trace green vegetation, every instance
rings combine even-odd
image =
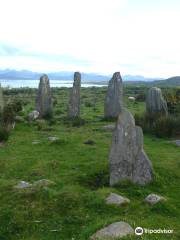
[[[163,90],[163,94],[166,100],[169,114],[165,117],[160,114],[148,114],[144,112],[136,113],[135,116],[135,120],[137,125],[141,126],[144,132],[144,133],[148,133],[156,135],[158,137],[176,137],[180,136],[180,89],[178,88],[164,88]],[[143,97],[145,100],[145,90],[144,93],[141,89],[137,95],[136,100],[137,101],[142,103]]]
[[[81,119],[70,120],[66,118],[69,89],[65,88],[58,89],[54,87],[53,91],[54,101],[54,113],[52,119],[40,120],[30,124],[26,122],[26,117],[30,110],[34,110],[34,101],[37,90],[29,89],[15,89],[5,91],[6,102],[13,99],[20,100],[22,104],[22,108],[18,115],[24,118],[24,122],[17,123],[8,140],[0,149],[0,240],[87,240],[97,230],[115,221],[126,221],[134,228],[138,226],[151,229],[174,229],[173,235],[155,234],[146,234],[140,239],[148,240],[162,240],[167,239],[178,240],[180,236],[179,228],[180,216],[180,194],[179,190],[180,182],[179,170],[180,166],[180,152],[179,147],[170,142],[169,139],[160,139],[152,135],[145,134],[144,141],[145,149],[153,164],[155,175],[154,181],[146,187],[138,186],[125,182],[113,188],[108,186],[109,177],[108,162],[108,157],[111,140],[111,132],[102,131],[101,127],[110,123],[103,119],[103,104],[106,88],[90,88],[82,89],[81,96],[82,102]],[[47,179],[54,181],[57,185],[42,188],[34,192],[19,192],[13,188],[21,180],[31,183],[40,179]],[[125,104],[134,115],[144,112],[145,105],[143,101],[133,102],[128,101],[128,96],[136,96],[143,93],[145,88],[126,88],[125,89]],[[119,193],[131,199],[130,205],[121,207],[109,206],[105,205],[105,199],[110,192]],[[156,193],[166,197],[167,201],[150,206],[142,201],[149,193]],[[59,140],[52,142],[47,141],[49,136],[57,136]],[[93,145],[83,144],[88,140],[94,141]],[[125,238],[131,240],[141,238],[134,236]],[[39,144],[32,144],[34,140],[39,140]]]

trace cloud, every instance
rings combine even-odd
[[[1,58],[1,63],[18,67],[25,66],[29,69],[46,67],[56,69],[57,67],[65,69],[82,69],[82,71],[111,72],[119,70],[124,72],[124,74],[141,74],[157,76],[178,74],[177,67],[180,62],[180,34],[178,28],[178,23],[180,20],[179,10],[180,2],[175,0],[169,1],[154,0],[150,1],[128,0],[48,0],[33,0],[29,1],[21,0],[0,0],[1,7],[0,12],[0,30],[1,42],[9,46],[9,49],[0,48]],[[9,56],[3,62],[2,56]],[[9,58],[13,55],[13,59]]]
[[[20,54],[21,50],[15,47],[9,45],[3,44],[0,43],[0,55],[3,56],[15,56],[19,54]]]

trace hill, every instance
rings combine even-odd
[[[21,70],[19,71],[15,70],[8,69],[4,70],[0,70],[0,79],[15,80],[32,80],[39,79],[39,77],[44,73],[40,72],[34,72],[27,70]],[[110,75],[106,75],[95,73],[85,73],[83,72],[81,73],[82,77],[82,81],[100,82],[100,83],[109,81],[112,76]],[[47,72],[48,75],[50,79],[55,80],[72,80],[74,72],[70,71],[61,71],[57,72]],[[156,79],[151,78],[147,78],[143,76],[137,75],[123,75],[122,77],[124,81],[152,81]],[[157,79],[160,80],[160,78]]]
[[[125,84],[128,85],[135,85],[144,86],[142,85],[147,86],[147,84],[150,88],[152,86],[163,87],[173,87],[180,86],[180,76],[176,76],[178,77],[173,77],[163,80],[146,81],[126,81]]]

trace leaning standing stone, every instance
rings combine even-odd
[[[152,87],[152,88],[148,90],[146,98],[146,112],[149,114],[153,114],[168,115],[168,111],[167,104],[162,94],[161,89],[156,87]]]
[[[3,91],[1,87],[1,84],[0,87],[0,111],[1,113],[4,107],[4,104]]]
[[[45,73],[42,77],[41,75],[39,86],[38,92],[36,100],[36,109],[39,113],[40,118],[41,117],[44,117],[48,116],[52,114],[52,99],[50,85],[49,79],[47,75]]]
[[[152,167],[151,163],[143,149],[143,137],[142,128],[135,126],[135,122],[133,117],[130,112],[125,109],[123,109],[118,118],[118,123],[117,121],[116,127],[113,134],[112,143],[110,153],[110,185],[114,185],[121,181],[125,180],[129,180],[140,185],[144,185],[148,183],[152,180],[153,174]]]
[[[80,115],[80,96],[81,80],[81,74],[79,72],[75,72],[74,75],[74,80],[73,87],[71,91],[70,96],[68,108],[68,117],[72,118],[75,117],[79,117]]]
[[[114,73],[112,78],[109,82],[108,88],[105,100],[104,109],[104,117],[107,118],[113,118],[118,117],[119,113],[121,112],[123,104],[123,90],[122,79],[120,73],[121,72],[118,72]]]

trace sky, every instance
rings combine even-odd
[[[0,69],[13,69],[20,70],[25,69],[33,71],[45,72],[62,71],[69,71],[92,72],[104,74],[110,74],[116,71],[120,71],[122,75],[142,75],[148,77],[168,77],[180,75],[180,33],[179,29],[180,17],[180,0],[0,0]]]

